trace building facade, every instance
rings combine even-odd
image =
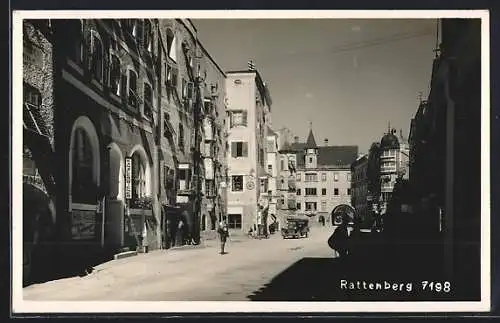
[[[287,156],[289,160],[292,155],[297,163],[295,169],[293,181],[294,191],[291,197],[295,197],[296,209],[295,213],[299,215],[304,215],[313,218],[315,222],[321,221],[323,219],[328,223],[334,223],[331,215],[335,208],[341,205],[351,205],[351,165],[358,155],[358,146],[332,146],[328,144],[327,138],[321,146],[317,145],[311,128],[306,143],[300,143],[296,136],[294,143],[282,149],[280,158]],[[287,206],[289,209],[294,207]]]
[[[242,230],[246,231],[263,221],[257,217],[261,212],[259,202],[261,190],[260,179],[269,177],[265,168],[267,128],[266,121],[270,112],[271,102],[269,91],[256,69],[246,71],[234,71],[226,73],[227,118],[226,127],[228,134],[228,148],[227,153],[228,175],[227,218],[230,229]]]
[[[77,262],[95,263],[96,258],[128,248],[155,249],[176,244],[199,243],[201,230],[214,230],[217,218],[225,214],[226,141],[225,124],[225,75],[198,40],[196,28],[189,19],[105,19],[73,19],[24,21],[23,77],[24,165],[24,184],[34,193],[26,196],[25,205],[30,205],[32,200],[38,200],[46,217],[44,232],[52,231],[50,239],[58,258],[77,253]],[[25,209],[27,263],[34,236],[39,236],[40,226],[32,221],[40,211]]]
[[[351,181],[351,204],[354,208],[357,216],[361,219],[362,223],[369,223],[371,219],[371,208],[369,204],[368,192],[368,155],[364,154],[357,158],[351,165],[351,174],[352,172]]]

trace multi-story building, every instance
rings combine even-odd
[[[265,151],[267,127],[266,123],[272,102],[268,89],[257,70],[226,72],[227,119],[226,126],[228,133],[228,152],[227,157],[229,185],[227,199],[227,220],[231,229],[248,230],[255,225],[261,223],[262,219],[257,218],[260,210],[259,201],[261,188],[259,184],[261,177],[267,177],[265,160],[266,156]]]
[[[358,156],[358,146],[329,146],[327,138],[322,146],[317,145],[311,128],[305,143],[298,142],[298,138],[295,136],[295,142],[280,151],[283,161],[285,156],[290,160],[291,156],[297,162],[292,180],[294,189],[292,195],[287,197],[289,201],[295,199],[297,214],[314,217],[315,221],[320,221],[322,216],[326,222],[333,222],[331,215],[335,208],[342,205],[351,205],[351,171],[350,167],[352,163]],[[287,209],[293,209],[293,206],[287,205]],[[281,179],[285,182],[286,177],[284,175]],[[287,182],[290,183],[290,177]]]
[[[162,158],[160,167],[162,174],[161,191],[164,214],[163,219],[165,235],[171,237],[172,243],[180,243],[173,238],[179,235],[180,221],[184,226],[183,235],[196,243],[200,236],[200,230],[214,230],[218,217],[225,213],[225,197],[223,181],[225,174],[225,148],[224,119],[225,75],[197,38],[197,30],[189,19],[167,19],[158,21],[161,38],[161,63],[159,67],[161,71],[162,107],[161,120],[161,145]]]
[[[368,188],[368,154],[363,154],[356,159],[351,165],[351,205],[355,208],[356,216],[361,219],[362,223],[366,223],[370,221],[371,208],[369,207]]]
[[[268,207],[268,213],[270,217],[270,221],[274,222],[278,220],[277,206],[278,202],[278,176],[280,172],[278,161],[279,156],[278,151],[278,136],[268,125],[267,130],[266,155],[266,170],[267,174],[262,178],[261,176],[261,190],[260,188],[261,195],[260,204]]]
[[[427,100],[421,103],[412,123],[412,128],[410,137],[412,157],[410,183],[416,194],[416,206],[426,224],[422,226],[428,236],[442,236],[445,241],[444,245],[448,273],[454,281],[467,281],[472,286],[480,286],[479,273],[480,263],[472,265],[469,259],[479,259],[481,228],[481,69],[481,19],[441,19],[440,24],[441,45],[434,60],[432,68],[430,93]],[[479,296],[479,289],[470,288]]]
[[[225,130],[225,75],[198,40],[195,28],[189,19],[105,19],[73,19],[24,21],[23,85],[24,99],[24,177],[26,189],[25,205],[33,205],[32,200],[43,201],[43,207],[24,209],[26,258],[28,263],[40,232],[51,232],[50,239],[60,258],[77,254],[75,261],[67,261],[76,266],[86,266],[102,255],[140,246],[156,249],[179,236],[178,243],[199,242],[201,229],[215,229],[216,218],[225,214],[226,141]],[[45,224],[33,223],[40,218],[36,209],[43,209]],[[176,230],[181,219],[184,223],[181,234]]]
[[[390,201],[395,184],[398,178],[408,179],[409,173],[409,147],[407,141],[403,138],[401,130],[399,139],[396,135],[396,129],[390,129],[382,138],[380,144],[380,183],[381,183],[379,204],[381,209],[382,214],[386,212],[388,204]]]
[[[155,139],[158,119],[158,80],[155,71],[158,54],[156,50],[157,38],[154,19],[109,20],[73,19],[69,20],[39,20],[35,22],[24,21],[26,30],[24,54],[24,118],[26,134],[35,131],[39,135],[25,137],[25,148],[42,176],[44,184],[53,203],[54,238],[59,254],[78,254],[77,249],[84,253],[77,261],[94,261],[86,258],[97,255],[103,250],[116,250],[123,246],[148,245],[152,248],[158,247],[159,241],[157,186],[155,184],[157,160]],[[26,218],[32,216],[27,209]]]

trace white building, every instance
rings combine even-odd
[[[267,123],[270,119],[271,98],[267,87],[256,70],[227,72],[226,86],[227,104],[227,120],[226,124],[228,135],[228,148],[227,155],[228,175],[227,218],[230,229],[238,229],[247,231],[257,223],[258,205],[261,191],[267,188],[261,188],[260,178],[267,178],[266,161],[266,149]]]

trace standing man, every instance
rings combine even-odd
[[[224,220],[220,222],[218,231],[221,244],[221,250],[220,254],[223,255],[225,254],[225,246],[228,236],[229,238],[229,233],[227,224],[225,220]]]

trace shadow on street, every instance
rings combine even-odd
[[[344,260],[337,258],[325,258],[306,257],[301,259],[276,276],[267,284],[246,297],[253,301],[440,301],[480,301],[479,266],[463,266],[456,277],[469,277],[465,279],[455,279],[451,281],[444,278],[444,266],[441,251],[442,247],[434,244],[410,243],[388,244],[370,234],[366,234],[357,244],[352,246],[352,252],[348,259]],[[480,264],[473,257],[475,250],[469,250],[469,259],[468,264]]]

